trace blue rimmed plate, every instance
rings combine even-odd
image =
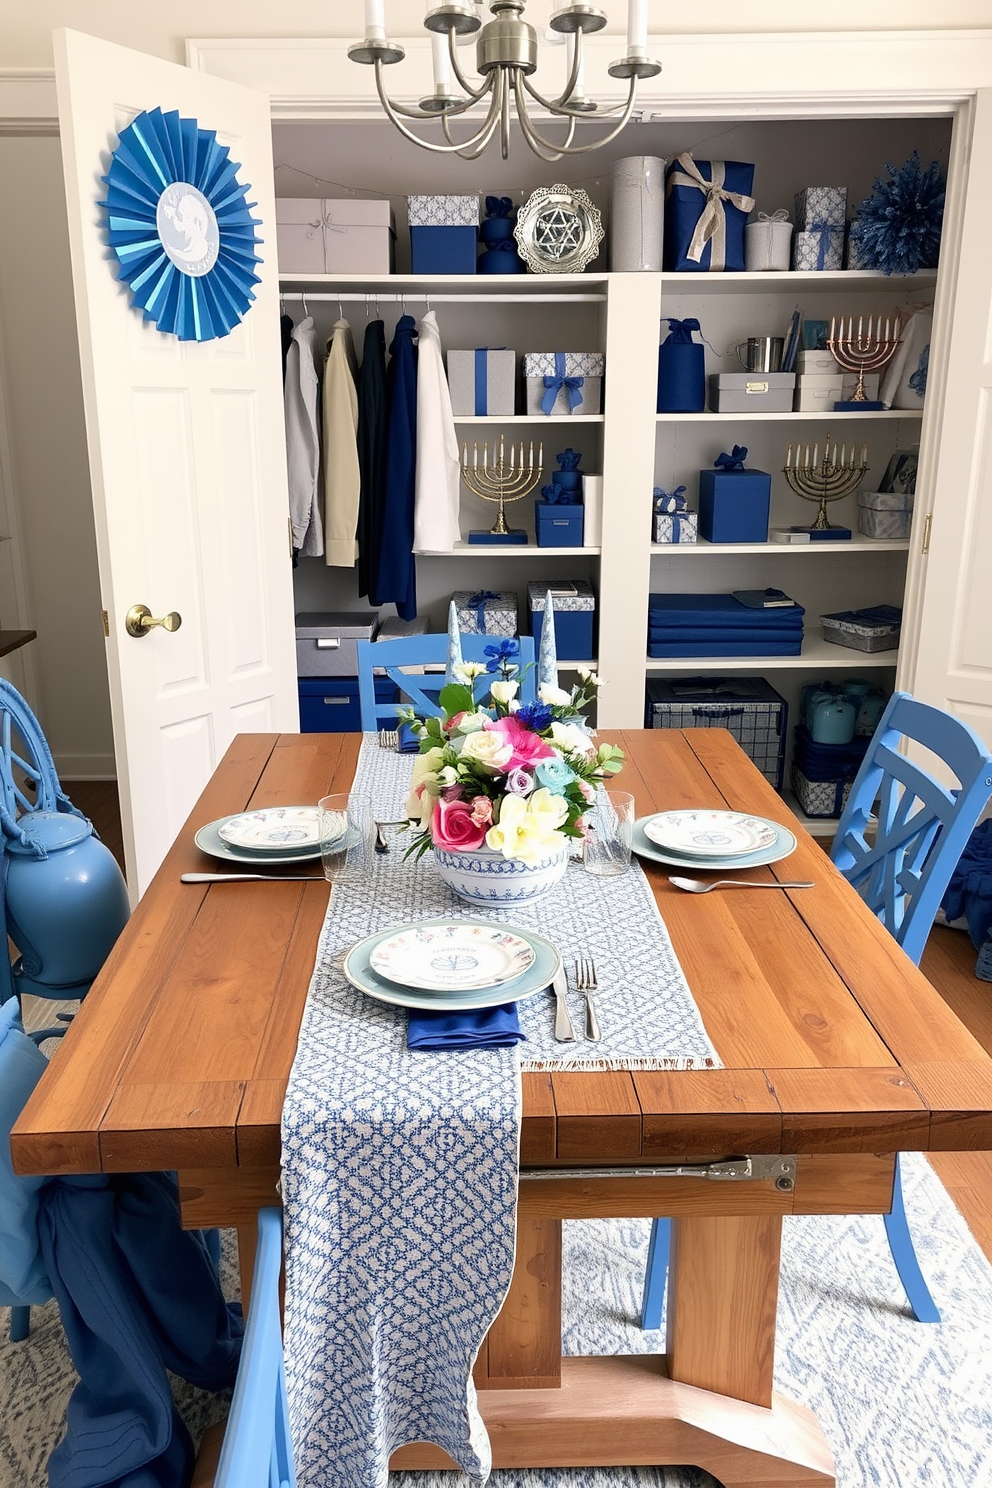
[[[416,922],[411,927],[391,927],[366,938],[351,949],[345,958],[342,969],[348,981],[367,996],[387,1004],[409,1008],[451,1012],[499,1006],[529,998],[548,988],[561,966],[561,957],[554,945],[528,929],[506,925],[498,926],[504,931],[528,942],[534,951],[533,963],[519,976],[494,986],[468,991],[448,991],[404,988],[376,974],[370,964],[371,955],[379,943],[397,934],[400,928],[415,928],[450,923],[445,917]],[[460,923],[490,928],[497,922],[467,919]]]
[[[313,861],[321,857],[319,844],[298,852],[274,853],[270,851],[261,852],[238,848],[224,841],[219,834],[219,828],[230,819],[225,817],[201,827],[196,833],[194,839],[198,848],[206,854],[223,861],[238,863],[243,867],[249,865],[254,869],[270,867],[275,868],[283,865]]]
[[[697,856],[692,857],[666,851],[650,840],[645,831],[645,823],[652,820],[651,816],[638,819],[634,824],[632,838],[632,849],[638,856],[669,866],[685,867],[701,870],[726,872],[773,863],[785,858],[795,851],[798,841],[789,829],[775,822],[768,823],[775,829],[775,841],[766,847],[745,855],[735,855],[725,858],[708,857],[704,860]]]

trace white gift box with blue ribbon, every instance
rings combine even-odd
[[[657,544],[684,544],[696,542],[698,533],[698,514],[688,512],[685,486],[680,486],[670,493],[655,487],[653,499],[654,521],[653,541]]]
[[[455,591],[451,597],[455,605],[459,630],[465,634],[483,634],[504,637],[515,637],[518,633],[517,594],[511,591],[498,591],[478,590],[474,591]]]
[[[393,271],[394,219],[389,200],[350,199],[276,198],[276,239],[278,270],[282,275],[339,273],[344,274],[387,274]]]
[[[531,415],[598,415],[602,409],[602,387],[605,365],[604,354],[597,352],[530,352],[523,355],[523,369],[526,391],[526,414]]]
[[[795,232],[793,240],[793,268],[798,271],[835,271],[842,268],[845,238],[845,229],[824,224],[817,224],[809,228]]]
[[[516,351],[503,348],[479,348],[474,350],[452,350],[447,353],[447,371],[452,410],[454,417],[491,416],[512,416],[515,412],[515,379]]]

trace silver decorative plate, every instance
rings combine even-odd
[[[600,213],[583,189],[559,185],[537,188],[519,211],[514,233],[521,255],[532,273],[580,273],[597,256],[604,234]]]

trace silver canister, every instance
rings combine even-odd
[[[610,225],[611,269],[618,272],[660,271],[662,266],[664,184],[664,158],[639,156],[619,159],[613,165]]]
[[[784,337],[762,336],[750,337],[736,345],[735,350],[742,367],[747,371],[774,372],[781,371],[784,352]]]

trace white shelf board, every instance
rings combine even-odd
[[[374,293],[408,293],[412,298],[434,290],[449,292],[461,289],[465,292],[491,294],[494,301],[503,298],[501,291],[532,293],[571,291],[576,294],[605,293],[608,280],[606,274],[512,274],[508,275],[430,274],[349,275],[284,273],[279,275],[280,287],[296,290],[301,289],[355,291]]]
[[[603,414],[593,415],[545,415],[516,414],[512,415],[454,416],[454,424],[459,425],[490,425],[497,426],[507,424],[528,425],[565,424],[602,424],[605,418]]]
[[[592,671],[596,671],[598,663],[593,659],[591,660],[557,660],[557,670],[566,672],[571,671],[575,671],[580,668],[587,668]]]
[[[418,554],[418,561],[428,558],[501,557],[534,557],[538,558],[555,557],[599,556],[602,550],[598,547],[565,546],[539,546],[535,544],[471,544],[463,543],[446,552]]]
[[[783,789],[780,794],[785,804],[795,816],[806,831],[812,836],[832,839],[835,835],[839,818],[808,817],[803,811],[797,799],[791,790]]]
[[[806,637],[801,654],[797,656],[757,656],[646,658],[646,671],[700,671],[713,670],[740,671],[800,669],[826,667],[860,669],[868,667],[896,667],[898,651],[894,650],[884,652],[868,653],[837,645],[815,637]]]
[[[923,410],[899,410],[890,409],[873,412],[851,413],[828,411],[747,412],[737,413],[716,412],[690,413],[662,413],[655,416],[659,424],[667,423],[758,422],[791,421],[797,423],[836,421],[874,422],[880,420],[922,420]]]
[[[857,292],[871,292],[891,288],[899,294],[916,287],[927,288],[936,282],[936,270],[922,270],[912,275],[886,275],[880,271],[771,271],[749,272],[745,271],[662,273],[662,297],[672,294],[755,293],[763,290],[792,289],[799,287],[810,293],[845,289]]]
[[[821,541],[797,544],[763,543],[714,543],[699,537],[695,543],[650,544],[651,556],[676,554],[703,553],[712,556],[717,554],[758,555],[776,554],[805,555],[814,554],[823,556],[855,553],[908,552],[909,539],[887,540],[864,538],[834,541]]]

